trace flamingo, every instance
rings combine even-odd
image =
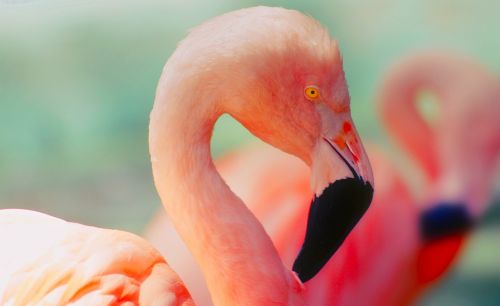
[[[497,77],[469,58],[457,55],[441,53],[424,53],[400,60],[387,74],[379,95],[381,113],[390,134],[417,163],[423,171],[425,176],[424,194],[414,200],[420,204],[417,222],[419,238],[415,259],[416,268],[412,274],[413,288],[406,297],[415,297],[435,282],[447,271],[458,255],[474,225],[484,213],[491,198],[496,165],[500,150],[500,120],[500,83]],[[433,92],[439,102],[439,114],[433,122],[428,122],[418,115],[416,106],[417,94],[424,89]],[[402,117],[406,118],[404,123]]]
[[[194,306],[189,293],[178,276],[167,264],[158,251],[142,238],[127,232],[98,228],[65,221],[39,212],[17,209],[2,209],[0,213],[0,240],[2,247],[0,254],[0,305],[18,306],[31,305],[171,305]]]
[[[373,177],[369,161],[350,116],[350,100],[337,44],[317,21],[296,11],[279,8],[255,7],[224,14],[196,28],[181,42],[164,67],[157,89],[154,105],[150,117],[149,144],[154,182],[164,207],[178,232],[201,267],[215,305],[305,305],[303,284],[315,276],[328,261],[370,205],[373,192]],[[315,192],[311,205],[304,242],[293,263],[293,271],[286,268],[261,224],[227,185],[216,170],[210,155],[210,139],[215,120],[226,112],[239,121],[258,137],[272,145],[296,156],[311,167],[311,188]],[[79,236],[65,233],[66,228],[59,226],[42,237],[28,235],[64,221],[43,215],[44,225],[16,223],[12,230],[27,233],[25,243],[34,240],[50,247],[44,257],[33,251],[25,255],[17,237],[4,237],[1,244],[14,250],[6,261],[0,261],[3,268],[11,265],[13,257],[20,255],[22,264],[14,265],[6,276],[8,292],[13,292],[16,303],[39,301],[46,292],[45,288],[64,284],[83,275],[93,279],[89,284],[73,292],[74,299],[86,297],[100,299],[102,294],[98,289],[103,277],[98,270],[115,271],[119,274],[144,268],[147,263],[160,262],[165,271],[166,266],[145,243],[124,234],[119,240],[132,241],[135,252],[119,246],[121,241],[100,242],[92,239],[88,245],[80,243]],[[11,276],[20,274],[30,274],[36,284],[25,294],[26,284]],[[105,256],[86,261],[84,255],[99,247],[105,248]],[[39,279],[38,269],[44,271],[47,264],[54,275],[64,275],[60,278]],[[124,282],[115,281],[110,294],[122,298]],[[105,230],[85,229],[106,240]],[[83,231],[82,226],[69,224],[77,231]],[[175,301],[169,300],[161,305],[177,305]],[[141,302],[136,293],[131,303]],[[45,298],[51,301],[56,297],[49,293]],[[346,135],[345,141],[339,141],[339,135]],[[163,281],[159,275],[156,279],[162,287]],[[72,252],[64,257],[67,247]],[[76,262],[73,270],[67,265]],[[177,289],[184,286],[176,281]]]
[[[452,265],[474,223],[480,218],[484,211],[490,194],[494,168],[500,146],[499,100],[500,94],[498,80],[471,60],[454,55],[429,52],[409,56],[393,64],[386,75],[380,90],[378,106],[389,131],[423,171],[426,184],[419,189],[420,196],[415,196],[416,190],[379,146],[371,145],[367,146],[377,185],[377,191],[370,209],[338,250],[334,257],[315,278],[306,284],[306,299],[310,305],[397,305],[408,304],[441,278]],[[226,181],[247,204],[265,227],[284,262],[290,264],[302,241],[307,210],[305,206],[311,194],[308,182],[309,172],[307,167],[294,157],[285,157],[277,150],[261,144],[254,145],[230,153],[218,161],[218,169]],[[169,256],[169,260],[189,286],[194,299],[210,305],[210,297],[200,277],[195,262],[176,235],[165,214],[159,212],[147,227],[145,237],[165,255],[167,245],[176,245],[179,251]],[[422,118],[416,107],[416,93],[426,88],[437,95],[440,108],[439,114],[431,125]]]

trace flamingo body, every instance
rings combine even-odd
[[[169,267],[161,255],[142,238],[126,232],[97,228],[69,222],[34,211],[8,209],[0,211],[0,243],[4,246],[0,255],[0,305],[7,305],[144,305],[194,305],[188,292],[179,278]]]

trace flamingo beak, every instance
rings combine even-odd
[[[458,251],[463,244],[467,233],[471,230],[475,223],[475,220],[468,210],[465,201],[443,201],[433,202],[431,206],[420,213],[419,222],[420,235],[421,243],[417,254],[416,269],[416,278],[418,285],[424,287],[434,281],[446,271],[456,258]]]
[[[318,142],[313,155],[312,167],[312,185],[315,195],[310,207],[305,238],[303,245],[293,265],[293,270],[297,273],[300,280],[306,282],[317,274],[333,255],[369,207],[373,196],[373,176],[368,158],[362,146],[349,115],[345,115],[340,125],[331,126],[324,129],[322,137]]]
[[[420,219],[420,232],[421,238],[425,241],[433,241],[445,237],[465,233],[473,227],[474,223],[474,219],[467,209],[467,207],[464,203],[451,201],[453,202],[440,202],[433,205],[429,208],[421,212]]]

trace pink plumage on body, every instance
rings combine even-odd
[[[194,305],[188,292],[179,278],[169,267],[159,252],[140,237],[123,231],[103,229],[69,222],[40,213],[26,210],[9,209],[0,211],[0,239],[3,247],[0,253],[0,305],[18,306],[31,305],[116,305],[181,305],[185,306]]]

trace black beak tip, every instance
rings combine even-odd
[[[474,220],[468,211],[466,205],[462,203],[441,202],[434,205],[430,208],[422,212],[420,216],[420,233],[422,238],[426,241],[433,240],[456,234],[465,232],[471,228],[474,224]]]
[[[303,282],[308,281],[318,273],[344,241],[347,236],[367,210],[371,202],[373,195],[373,188],[370,183],[358,178],[345,178],[334,182],[329,185],[320,196],[314,198],[310,208],[305,239],[302,248],[297,257],[293,265],[293,269],[298,275],[299,279]]]

